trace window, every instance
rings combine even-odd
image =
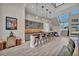
[[[65,29],[67,29],[69,24],[66,19],[70,18],[69,17],[69,14],[65,13],[64,14],[58,17],[60,24],[60,26],[64,28]]]
[[[78,9],[74,9],[71,11],[71,15],[74,15],[79,14],[79,10]]]
[[[69,23],[67,22],[63,22],[59,24],[63,27],[68,27]]]
[[[79,22],[79,21],[78,17],[77,19],[72,19],[72,22]]]
[[[62,15],[58,17],[60,22],[65,22],[66,20],[65,19],[69,18],[69,15],[65,13],[65,14]]]

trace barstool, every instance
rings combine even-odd
[[[50,33],[48,33],[47,35],[48,43],[50,40]]]
[[[39,38],[40,36],[39,40],[41,46],[43,43],[43,39],[42,34],[41,32]]]
[[[49,36],[50,42],[52,39],[51,32],[50,31]]]
[[[60,37],[59,36],[57,32],[54,32],[54,36],[56,37]]]
[[[49,40],[48,35],[48,33],[46,33],[45,38],[46,38],[46,42],[50,41]]]
[[[45,41],[43,42],[47,43],[49,41],[48,34],[49,33],[45,33],[44,39]]]
[[[35,43],[34,43],[37,48],[40,42],[40,34],[36,34],[35,37]]]
[[[50,39],[51,41],[54,37],[53,32],[51,32],[50,35]]]

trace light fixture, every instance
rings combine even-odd
[[[44,6],[41,7],[44,8]]]
[[[48,9],[46,9],[46,19],[48,15]]]
[[[40,20],[44,20],[43,17],[43,12],[44,6],[40,6],[42,7],[42,19]]]
[[[65,3],[52,3],[52,5],[56,8],[61,6]]]
[[[38,19],[38,7],[38,3],[36,3],[36,14],[37,16],[34,18]]]
[[[52,12],[50,11],[49,10],[50,19],[52,15],[51,16]]]
[[[33,8],[34,8],[33,4],[32,7]]]

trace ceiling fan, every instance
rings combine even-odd
[[[52,3],[52,5],[56,8],[57,8],[63,5],[65,3]]]

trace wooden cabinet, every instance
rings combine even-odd
[[[22,39],[17,39],[12,37],[12,39],[10,36],[9,40],[6,41],[2,41],[1,39],[0,44],[0,50],[6,49],[6,48],[10,47],[17,46],[22,44]]]
[[[1,43],[0,41],[0,50],[2,50],[6,48],[6,41],[2,41]]]
[[[0,50],[4,49],[3,48],[3,44],[4,43],[0,42]]]
[[[16,46],[21,45],[22,41],[21,39],[16,39]]]
[[[6,43],[8,42],[4,41],[3,42],[3,49],[6,49]]]

